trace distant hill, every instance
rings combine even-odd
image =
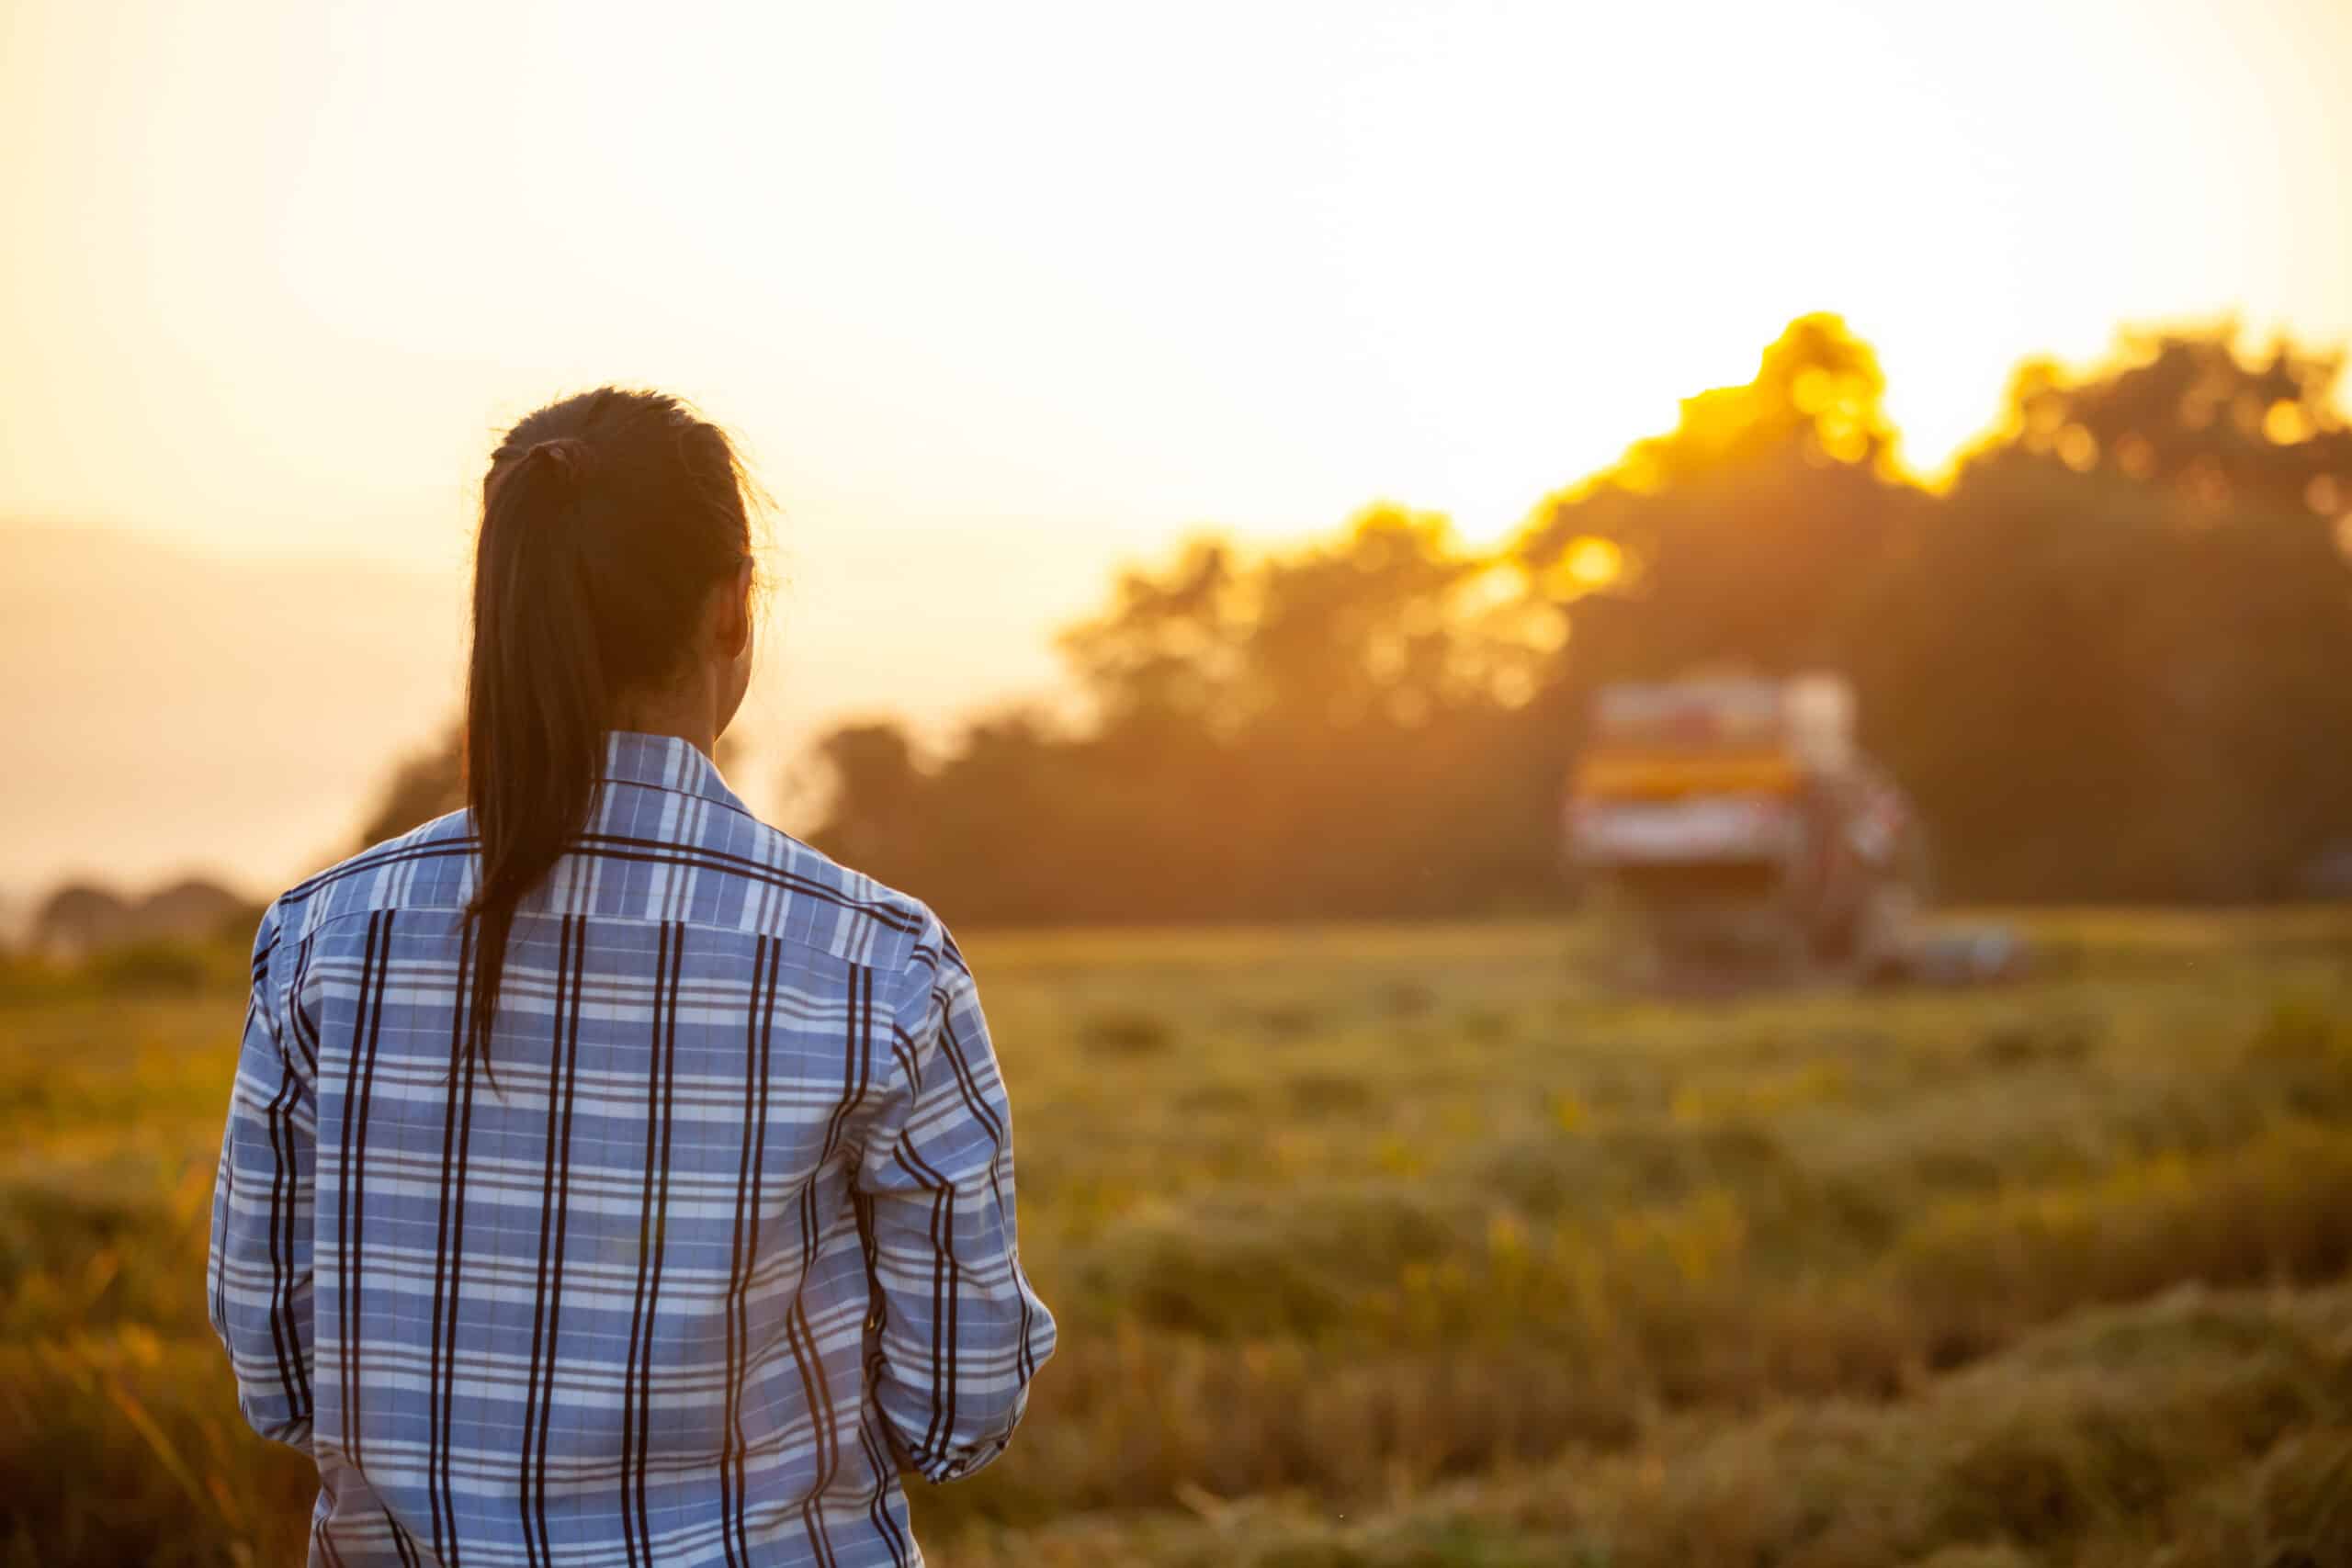
[[[11,755],[0,773],[0,884],[28,893],[71,877],[147,882],[169,867],[199,868],[239,893],[263,894],[346,847],[393,756],[427,739],[457,707],[463,638],[461,575],[351,560],[264,561],[198,554],[164,537],[120,531],[0,526],[0,667],[11,672],[0,700]]]

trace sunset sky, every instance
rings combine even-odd
[[[296,873],[359,816],[364,784],[454,702],[452,612],[379,626],[356,652],[238,661],[223,712],[380,700],[322,728],[311,765],[255,762],[232,725],[195,723],[145,671],[203,662],[204,605],[150,615],[141,604],[288,555],[359,563],[421,604],[457,593],[481,461],[499,427],[556,392],[614,378],[682,390],[739,433],[779,503],[780,593],[755,722],[781,737],[852,708],[933,719],[1050,680],[1049,627],[1094,601],[1111,567],[1204,524],[1269,540],[1327,528],[1374,496],[1450,512],[1471,541],[1499,538],[1540,495],[1671,421],[1677,398],[1744,377],[1790,316],[1834,309],[1880,350],[1909,461],[1931,471],[1993,415],[2008,367],[2028,352],[2091,356],[2120,322],[2222,314],[2324,344],[2352,338],[2352,8],[2345,0],[2075,0],[1955,6],[1297,3],[628,6],[9,1],[1,12],[0,523],[164,532],[196,566],[108,576],[59,567],[55,537],[23,554],[1,711],[44,765],[1,789],[0,886],[23,889],[77,867],[123,877],[209,864],[258,887]],[[183,817],[133,828],[144,789],[193,791]],[[98,732],[152,737],[135,762]],[[93,639],[133,648],[91,673]]]

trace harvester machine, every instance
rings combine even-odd
[[[1927,889],[1925,850],[1908,799],[1857,746],[1852,688],[1839,676],[1809,675],[1780,680],[1734,677],[1610,685],[1599,691],[1586,745],[1570,786],[1566,826],[1573,869],[1602,907],[1624,977],[1675,989],[1714,989],[1814,980],[1899,978],[1933,967],[1920,921]]]

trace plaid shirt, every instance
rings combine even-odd
[[[215,1195],[209,1300],[253,1425],[313,1455],[321,1478],[311,1562],[483,1567],[917,1563],[899,1469],[941,1482],[972,1472],[1004,1449],[1055,1330],[1018,1264],[1008,1104],[967,966],[932,913],[757,821],[687,742],[617,732],[588,830],[516,916],[488,1065],[463,1050],[475,847],[462,812],[368,852],[284,895],[265,916]]]

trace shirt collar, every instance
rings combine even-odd
[[[728,786],[714,761],[690,742],[680,738],[615,729],[606,735],[606,752],[602,775],[607,781],[632,784],[704,798],[749,816],[750,810]]]

